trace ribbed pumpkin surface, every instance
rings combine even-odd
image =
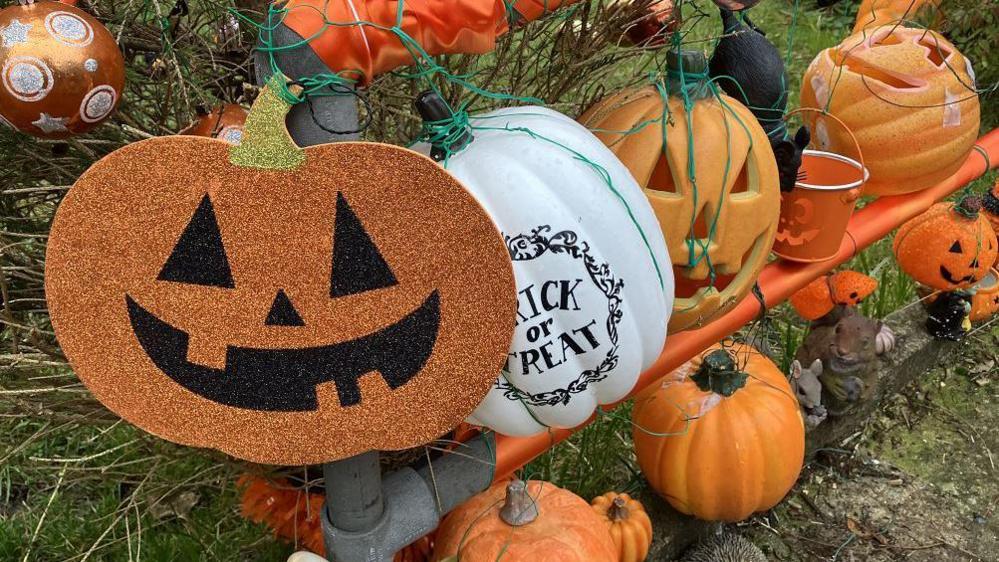
[[[804,454],[804,427],[797,401],[785,377],[771,361],[752,348],[740,346],[733,350],[739,367],[749,375],[746,385],[727,398],[701,390],[689,377],[700,367],[701,359],[695,358],[666,377],[658,387],[637,398],[633,414],[633,438],[641,469],[651,486],[680,511],[706,520],[739,521],[758,511],[766,510],[777,504],[793,486],[801,470]],[[716,401],[712,408],[703,407]],[[719,347],[713,346],[705,354]]]
[[[444,520],[438,531],[433,560],[440,561],[455,554],[463,562],[617,562],[617,550],[605,523],[583,499],[548,482],[530,480],[527,493],[538,503],[540,514],[535,521],[519,527],[509,526],[500,519],[499,512],[503,505],[508,482],[495,483],[491,488],[475,496],[451,512]]]
[[[611,535],[618,550],[619,562],[642,562],[647,558],[652,539],[652,524],[650,519],[641,503],[627,494],[619,494],[612,491],[595,498],[590,502],[593,508],[609,526]],[[616,507],[615,502],[621,502],[621,507]]]

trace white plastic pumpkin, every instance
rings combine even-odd
[[[544,107],[506,108],[471,119],[474,140],[443,163],[450,172],[463,182],[490,214],[507,241],[513,262],[518,291],[517,324],[508,360],[496,384],[468,421],[514,437],[532,435],[554,428],[572,428],[586,421],[599,405],[619,401],[632,390],[640,373],[651,365],[663,348],[674,292],[671,264],[660,228],[644,194],[623,164],[589,131],[568,117]],[[418,152],[431,153],[430,145],[416,145]]]

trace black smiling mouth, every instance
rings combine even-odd
[[[940,273],[943,278],[950,283],[956,285],[967,282],[971,282],[975,280],[974,273],[959,279],[954,277],[954,276],[947,267],[940,265]]]
[[[440,295],[434,290],[418,308],[394,324],[371,334],[352,340],[328,345],[296,349],[262,349],[227,346],[225,369],[207,367],[187,361],[189,334],[160,319],[126,294],[126,300],[131,326],[142,348],[155,365],[169,378],[195,394],[224,405],[260,411],[302,412],[318,410],[316,386],[330,381],[335,384],[341,406],[357,405],[361,400],[358,377],[377,371],[392,390],[405,385],[423,368],[433,351],[440,325]]]

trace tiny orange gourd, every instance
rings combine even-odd
[[[652,527],[651,520],[640,502],[625,493],[608,492],[591,500],[591,505],[601,518],[605,520],[609,526],[611,535],[618,550],[619,556],[619,562],[642,562],[647,558],[652,541]]]
[[[820,277],[792,295],[790,299],[791,305],[800,316],[807,320],[815,320],[829,313],[837,305],[856,306],[876,290],[878,283],[876,279],[858,272],[850,270],[845,270]]]
[[[894,239],[893,248],[896,259],[903,271],[919,283],[935,289],[948,291],[969,287],[984,278],[995,263],[999,252],[999,243],[991,225],[981,212],[982,200],[975,196],[967,196],[958,202],[944,202],[936,204],[926,211],[903,224],[899,229]]]
[[[641,394],[636,401],[632,416],[634,445],[641,470],[651,486],[677,510],[704,520],[721,521],[739,521],[776,505],[794,485],[804,462],[805,431],[797,400],[786,378],[776,365],[753,348],[739,343],[727,351],[717,344],[665,377],[658,386]]]
[[[447,515],[438,530],[433,560],[438,562],[455,555],[463,562],[494,562],[501,559],[505,562],[618,562],[617,550],[607,525],[585,500],[549,482],[512,480],[498,483],[470,499]]]

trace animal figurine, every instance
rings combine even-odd
[[[796,358],[802,365],[812,365],[817,358],[822,364],[822,371],[819,377],[823,392],[823,404],[831,417],[849,414],[858,403],[868,400],[875,390],[878,379],[878,356],[890,352],[894,345],[894,334],[882,322],[868,319],[853,308],[838,304],[833,311],[812,323],[810,332],[797,351]]]
[[[801,153],[810,143],[810,132],[806,127],[799,128],[793,139],[789,139],[783,118],[787,107],[789,81],[783,59],[774,45],[766,39],[764,32],[757,27],[744,15],[740,18],[732,11],[720,9],[724,32],[709,62],[709,73],[728,95],[744,103],[756,117],[770,139],[778,165],[781,190],[787,192],[794,188],[801,163]]]
[[[928,317],[926,323],[927,330],[934,338],[953,341],[960,341],[971,329],[970,313],[972,309],[972,292],[967,290],[942,292],[928,307]]]
[[[696,544],[685,553],[679,562],[767,562],[767,558],[760,549],[748,540],[738,534],[722,533]]]
[[[819,378],[822,373],[822,363],[821,359],[817,359],[805,370],[799,361],[795,360],[791,365],[791,384],[803,413],[806,429],[814,429],[828,417],[827,408],[821,404],[822,385]]]

